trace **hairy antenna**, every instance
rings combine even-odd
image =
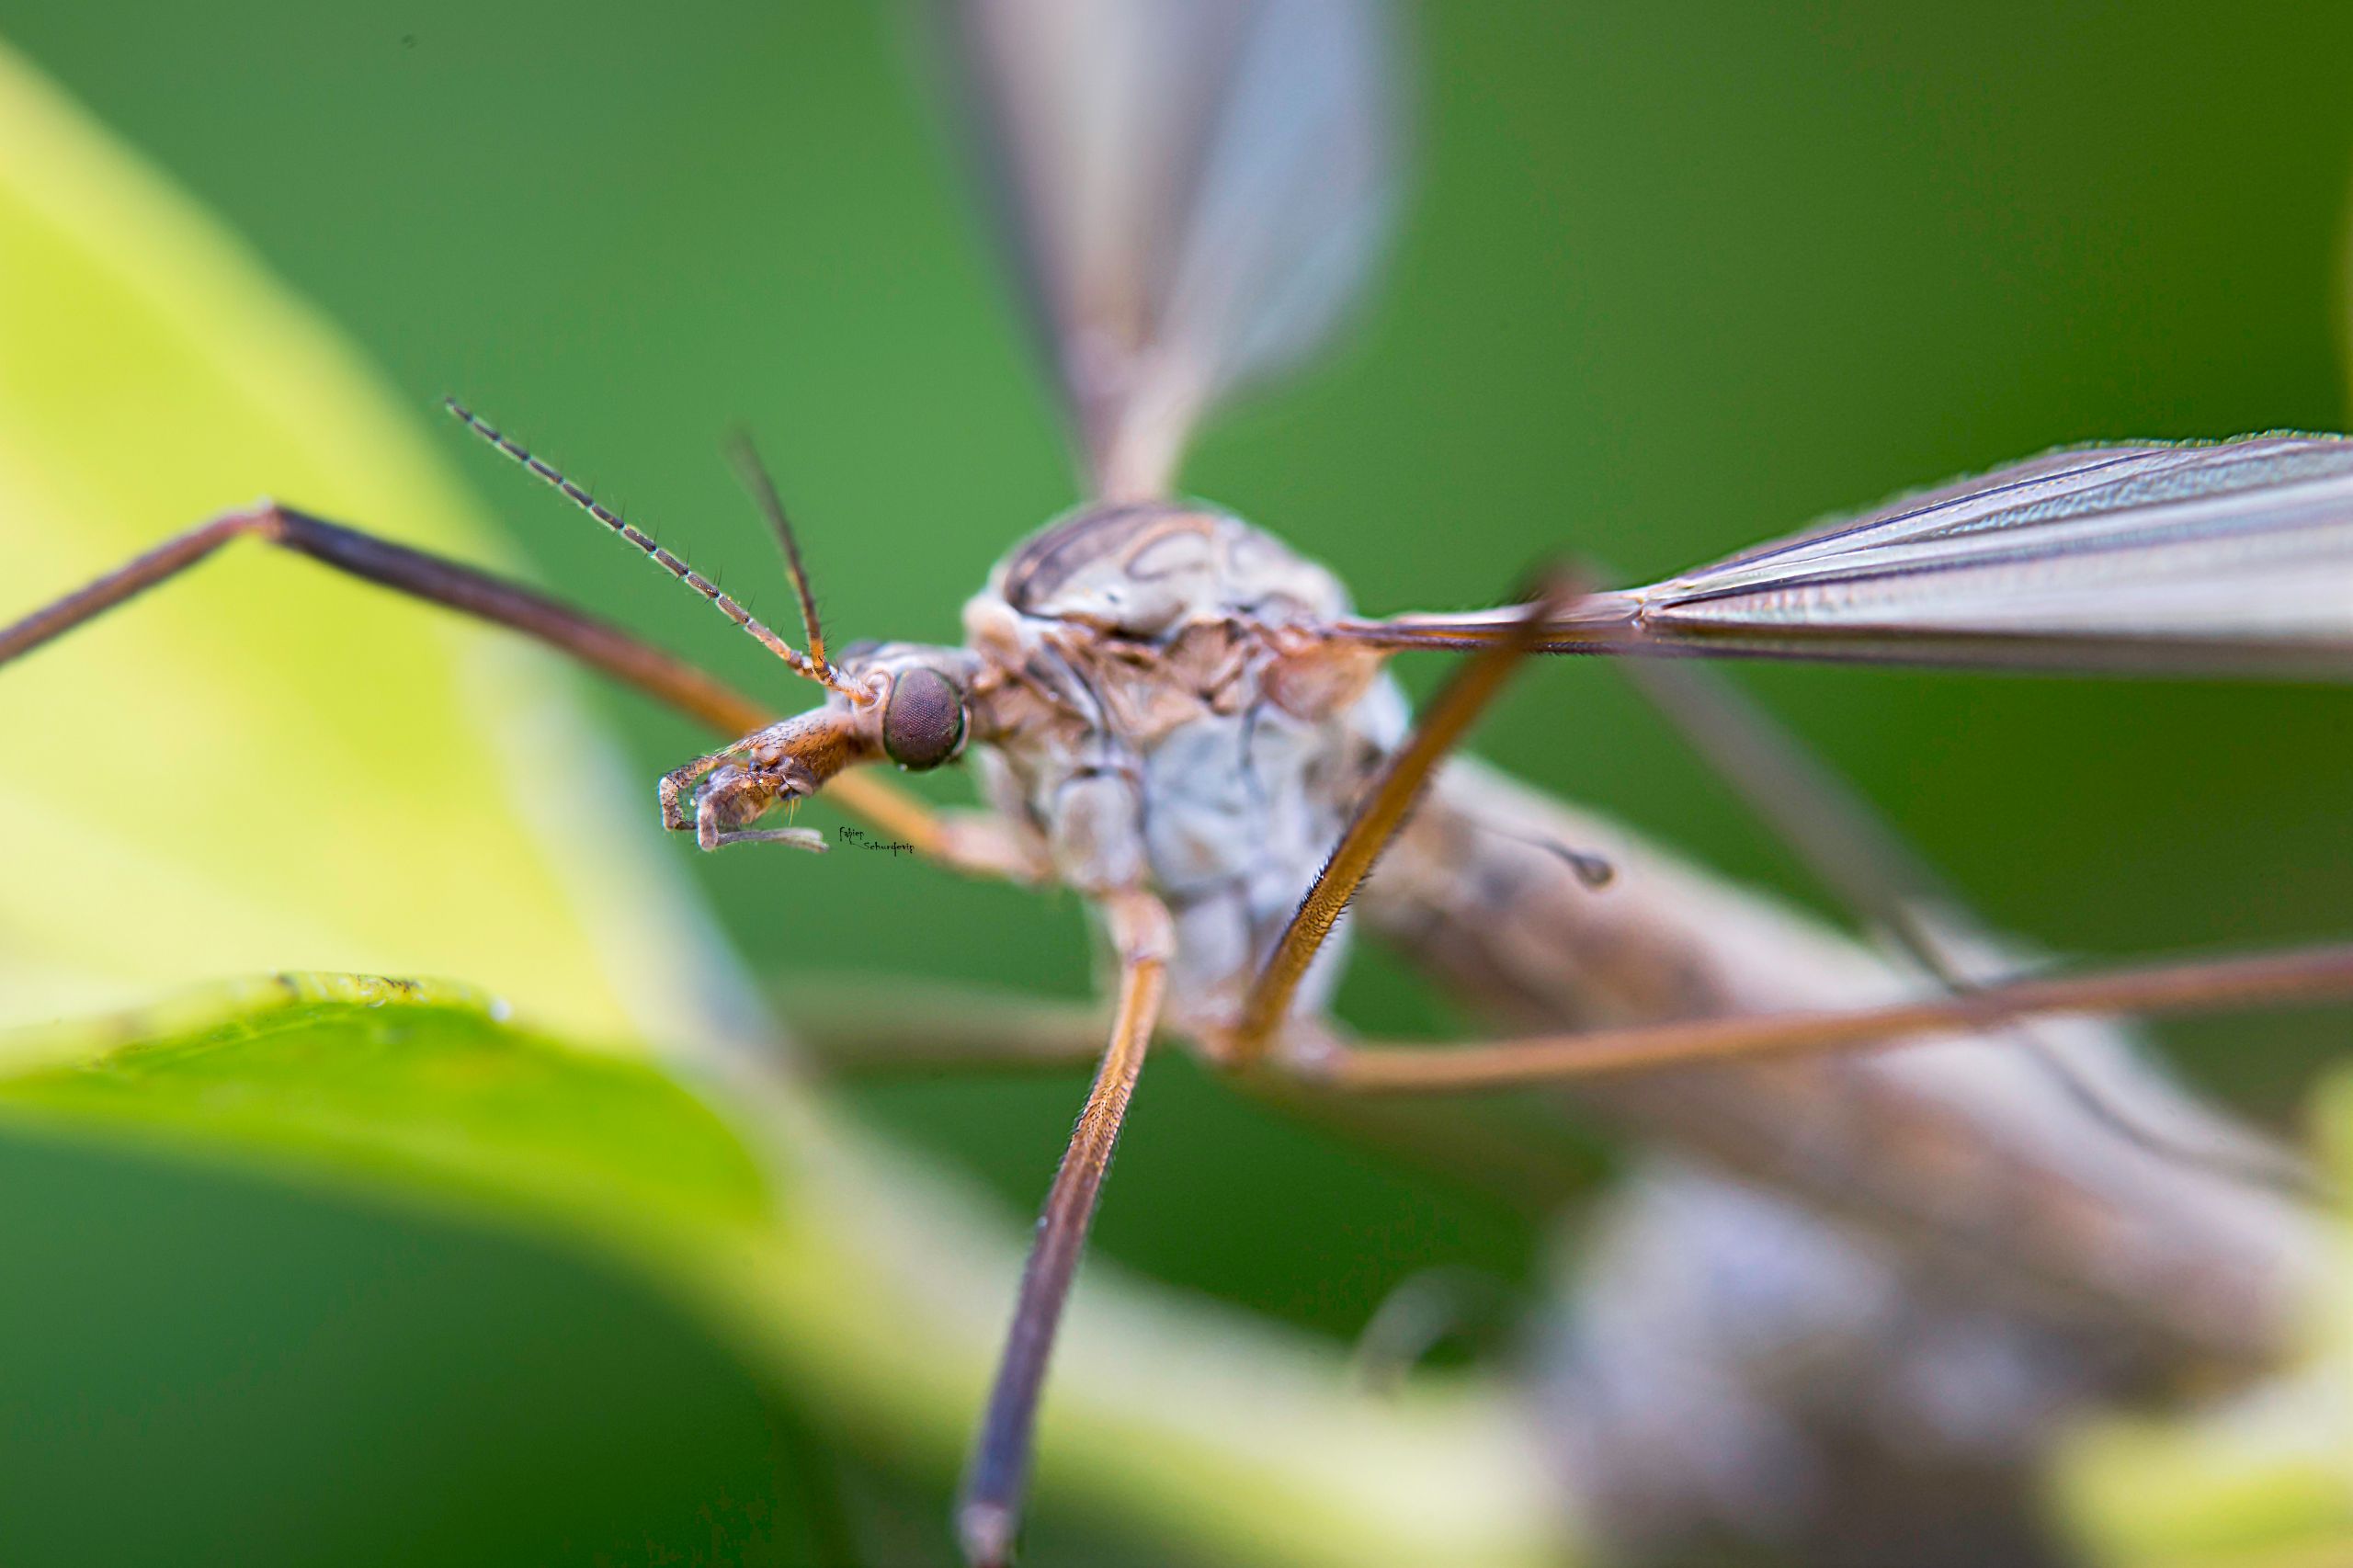
[[[713,604],[722,613],[802,676],[856,700],[867,699],[867,695],[843,685],[822,659],[813,659],[789,644],[733,598],[641,530],[622,519],[574,482],[451,398],[445,398],[445,406],[459,420],[491,445],[547,483],[592,517],[640,550],[660,566]]]
[[[831,672],[818,614],[795,534],[779,494],[747,431],[738,430],[730,435],[728,451],[747,491],[770,524],[781,546],[790,580],[797,596],[809,654],[819,667]]]

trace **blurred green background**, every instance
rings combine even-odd
[[[1427,6],[1415,16],[1420,161],[1403,233],[1370,314],[1343,354],[1211,433],[1188,482],[1335,565],[1372,610],[1487,603],[1535,557],[1561,549],[1653,576],[1904,487],[2078,439],[2343,426],[2342,304],[2353,8],[2313,3],[2238,16],[2188,4],[1525,4]],[[1058,433],[955,169],[902,8],[846,4],[318,6],[235,0],[205,7],[11,6],[0,28],[351,332],[424,411],[455,392],[517,431],[772,619],[791,613],[769,546],[717,454],[729,424],[756,430],[794,507],[834,634],[945,639],[995,557],[1074,497]],[[0,1294],[0,1517],[40,1525],[8,1561],[804,1561],[791,1445],[734,1365],[657,1302],[600,1269],[421,1218],[372,1215],[142,1163],[15,1143],[1,1150]],[[2343,932],[2353,854],[2353,735],[2342,692],[1769,669],[1742,678],[1858,780],[1998,923],[2063,952],[2120,954]],[[1347,1337],[1401,1278],[1446,1261],[1529,1282],[1550,1240],[1536,1215],[1423,1177],[1236,1099],[1172,1054],[1153,1068],[1097,1233],[1104,1255],[1320,1333]],[[825,954],[853,953],[865,971],[1083,993],[1088,966],[1077,910],[874,857],[697,856],[676,845],[756,966],[781,985],[825,983]],[[1536,671],[1482,733],[1479,750],[1551,788],[1622,814],[1730,872],[1808,895],[1802,880],[1603,667]],[[540,579],[788,703],[801,699],[756,649],[494,458],[463,452]],[[1069,1127],[1077,1084],[1029,1080],[861,1087],[857,1110],[1032,1209]],[[2284,1127],[2314,1065],[2347,1045],[2344,1016],[2313,1013],[2165,1029],[2196,1074]],[[1346,1011],[1367,1028],[1444,1028],[1446,1011],[1372,953],[1349,979]],[[631,699],[598,696],[646,779],[702,748],[699,733]],[[935,1508],[946,1484],[857,1472],[847,1488],[863,1518]],[[1136,1545],[1063,1536],[1062,1561],[1136,1561]],[[135,462],[142,430],[128,408],[111,439]]]

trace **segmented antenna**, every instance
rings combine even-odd
[[[740,429],[732,433],[726,447],[744,484],[775,532],[784,554],[787,572],[797,597],[810,656],[822,668],[831,671],[818,614],[795,534],[779,494],[748,433]]]
[[[797,650],[744,608],[740,604],[654,540],[596,500],[586,491],[452,398],[444,398],[449,413],[492,446],[547,483],[585,511],[634,546],[673,575],[712,603],[722,613],[802,676],[853,699],[864,696],[839,683],[829,665]]]

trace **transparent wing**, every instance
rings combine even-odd
[[[1649,586],[1591,597],[1548,629],[1547,652],[1679,653],[2075,671],[2109,670],[2353,679],[2353,438],[2270,434],[2205,445],[2129,444],[2063,450],[1909,497],[1862,517],[1837,520]],[[1346,624],[1338,635],[1386,646],[1462,645],[1493,640],[1510,620],[1509,610]]]
[[[1296,360],[1321,341],[1360,290],[1392,205],[1392,19],[1381,0],[953,0],[963,62],[1010,241],[1095,493],[1126,500],[1165,493],[1192,427],[1215,401]]]

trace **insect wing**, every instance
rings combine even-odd
[[[2353,442],[2328,437],[2261,437],[2218,445],[2097,448],[2052,455],[1737,557],[1637,593],[1641,623],[1662,631],[1756,639],[1760,650],[1902,657],[1907,646],[1948,647],[1953,655],[2064,667],[2111,659],[2120,665],[2353,674]]]
[[[1391,210],[1395,157],[1389,13],[1380,0],[962,0],[955,8],[972,104],[983,129],[991,175],[1043,348],[1059,381],[1092,491],[1126,500],[1165,494],[1195,423],[1221,398],[1299,359],[1321,341],[1360,292]]]
[[[2119,445],[2059,451],[1810,529],[1650,586],[1591,597],[1553,625],[1547,651],[1665,652],[2038,669],[2353,678],[2353,439],[2279,434],[2203,445]],[[1338,629],[1343,636],[1395,646],[1492,642],[1508,612],[1415,617]]]

